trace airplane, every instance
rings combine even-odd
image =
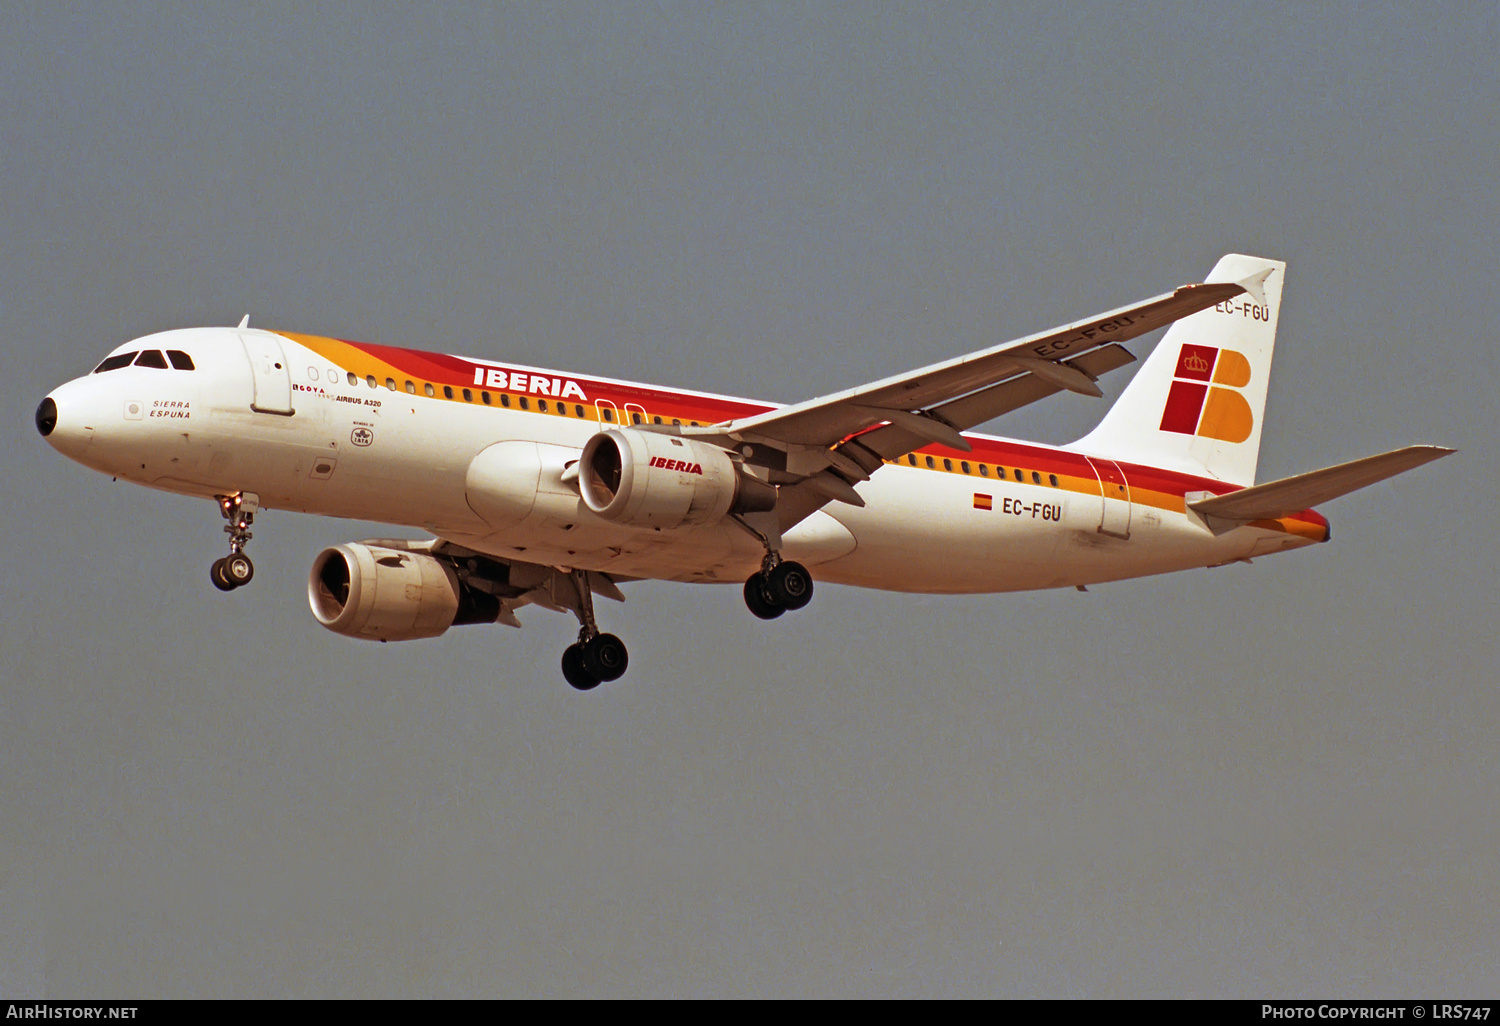
[[[1414,446],[1268,483],[1255,481],[1285,263],[1230,253],[1201,282],[1055,329],[805,402],[781,405],[469,357],[239,326],[188,328],[148,335],[115,348],[89,373],[52,390],[35,412],[37,429],[54,448],[87,467],[149,487],[215,501],[231,550],[211,565],[211,583],[225,592],[247,585],[255,571],[246,551],[255,517],[270,508],[395,524],[431,533],[430,540],[377,539],[332,546],[315,557],[307,583],[310,608],[321,625],[350,638],[392,641],[435,637],[460,624],[521,624],[515,612],[528,604],[575,615],[581,630],[561,658],[564,679],[581,691],[621,677],[629,666],[625,643],[598,627],[594,596],[623,601],[620,585],[637,579],[742,583],[749,612],[765,620],[807,606],[818,580],[897,592],[986,593],[1070,587],[1239,562],[1330,540],[1329,521],[1311,507],[1452,453],[1442,446]],[[1096,428],[1073,444],[1052,447],[968,430],[1060,391],[1102,398],[1097,378],[1136,359],[1121,343],[1166,326],[1167,332]]]

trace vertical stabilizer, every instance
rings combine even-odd
[[[1285,268],[1285,263],[1232,253],[1222,258],[1206,281],[1243,283],[1248,291],[1174,324],[1096,429],[1067,448],[1110,459],[1177,469],[1247,486],[1254,483]]]

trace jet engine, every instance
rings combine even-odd
[[[502,611],[499,598],[465,585],[450,563],[425,552],[397,549],[369,543],[349,543],[326,549],[315,558],[308,581],[309,604],[318,621],[332,631],[356,638],[388,641],[435,637],[457,624],[494,623]]]
[[[775,487],[749,475],[723,449],[690,439],[629,428],[608,429],[592,437],[584,448],[579,465],[579,489],[587,508],[605,519],[632,526],[665,529],[715,523],[729,514],[768,511],[776,505]]]

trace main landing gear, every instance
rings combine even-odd
[[[759,618],[769,620],[780,616],[784,611],[800,609],[807,605],[813,595],[813,581],[807,569],[800,563],[793,561],[782,561],[776,553],[767,553],[760,572],[747,579],[744,590],[745,602],[752,613]]]
[[[211,580],[218,589],[227,592],[249,583],[254,574],[253,564],[243,550],[252,536],[249,528],[258,509],[258,497],[252,493],[234,493],[236,494],[216,497],[222,515],[228,522],[223,530],[230,535],[231,554],[214,562],[211,568]]]
[[[562,668],[565,679],[574,688],[581,691],[593,690],[602,682],[614,681],[624,675],[628,666],[628,652],[622,640],[617,636],[599,631],[594,615],[592,592],[585,571],[573,570],[572,576],[578,595],[578,608],[574,610],[581,623],[579,640],[565,650],[562,659]]]
[[[628,666],[628,653],[621,639],[612,634],[596,633],[590,636],[586,628],[580,632],[579,641],[568,647],[562,656],[562,669],[566,680],[574,688],[581,691],[592,690],[603,682],[616,680],[624,674]]]

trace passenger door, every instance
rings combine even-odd
[[[269,332],[245,331],[239,334],[252,370],[254,385],[254,396],[250,408],[256,412],[286,416],[294,415],[289,368],[279,339]]]

